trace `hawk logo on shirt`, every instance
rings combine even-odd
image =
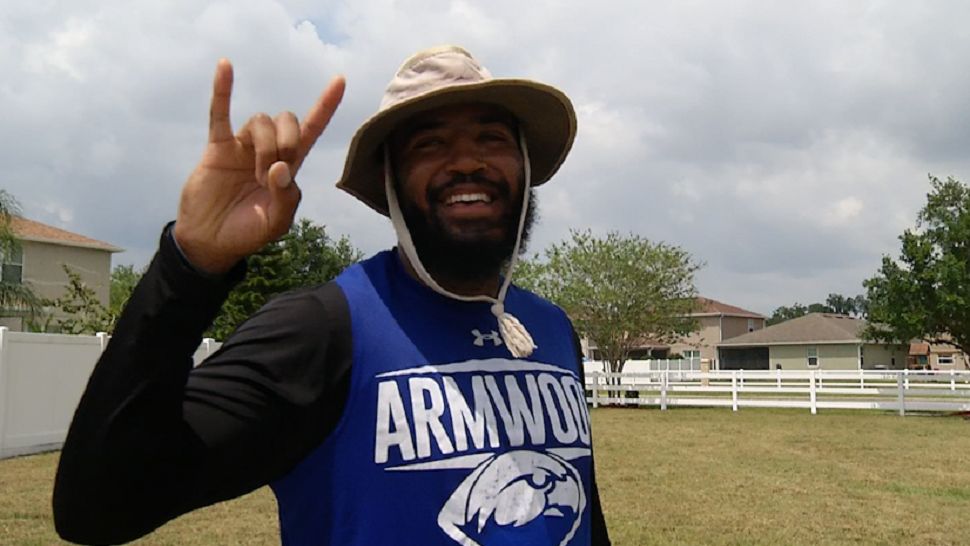
[[[390,472],[461,472],[448,499],[444,499],[435,523],[448,536],[461,545],[534,543],[537,538],[564,546],[576,535],[588,504],[578,461],[591,457],[589,419],[583,386],[574,372],[551,364],[498,358],[417,367],[378,374],[378,384],[374,462]]]
[[[477,467],[452,494],[438,515],[438,525],[451,538],[462,544],[484,544],[491,532],[502,533],[502,527],[516,529],[535,524],[543,526],[545,533],[550,533],[561,540],[557,543],[564,546],[574,535],[586,504],[585,494],[579,471],[564,459],[554,454],[523,450],[509,452],[491,457]]]
[[[502,341],[499,333],[493,330],[486,334],[481,333],[478,329],[474,329],[470,332],[475,338],[473,342],[474,346],[483,347],[486,341],[491,341],[496,347],[502,344]]]

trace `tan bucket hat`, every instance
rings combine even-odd
[[[553,176],[567,156],[576,135],[576,117],[572,104],[563,92],[551,86],[526,79],[496,79],[464,49],[457,46],[441,46],[419,52],[407,59],[388,85],[378,111],[359,128],[351,141],[343,173],[336,186],[353,195],[383,215],[388,215],[383,165],[383,145],[390,133],[403,122],[421,112],[452,104],[483,103],[500,105],[511,112],[518,120],[529,148],[532,174],[532,186],[538,186]]]

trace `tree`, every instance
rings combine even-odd
[[[361,259],[361,253],[355,249],[346,236],[334,241],[326,232],[324,227],[315,225],[309,219],[300,219],[280,240],[270,244],[249,258],[246,278],[233,289],[206,335],[218,339],[225,339],[247,318],[268,302],[275,295],[300,287],[326,283],[340,273],[344,268]]]
[[[782,306],[775,309],[771,317],[765,322],[769,326],[803,316],[809,312],[807,307],[797,302],[790,306]]]
[[[927,203],[919,212],[915,230],[907,230],[900,236],[901,252],[898,261],[888,256],[883,256],[881,268],[875,276],[864,282],[868,292],[870,325],[865,335],[872,339],[899,342],[920,339],[930,343],[944,343],[952,345],[966,353],[970,351],[970,186],[950,177],[945,182],[930,175],[931,190],[927,197]]]
[[[109,301],[109,311],[115,319],[119,316],[135,288],[145,271],[144,267],[141,271],[136,271],[134,265],[129,264],[127,265],[118,265],[113,268],[111,274]]]
[[[653,242],[635,235],[623,236],[613,231],[604,238],[596,238],[589,232],[572,231],[569,239],[553,245],[545,251],[545,262],[537,259],[522,263],[516,277],[518,284],[531,289],[562,307],[572,319],[577,330],[595,344],[611,372],[621,372],[631,351],[647,342],[670,343],[696,330],[697,322],[689,316],[695,308],[697,294],[694,284],[694,274],[700,267],[686,251],[676,246]]]
[[[68,283],[64,295],[56,299],[44,302],[48,307],[55,310],[41,329],[46,330],[52,327],[56,331],[67,334],[94,334],[100,332],[112,332],[117,317],[111,314],[100,301],[95,291],[84,283],[80,275],[68,266],[64,264],[63,268],[68,278]]]
[[[803,316],[810,313],[831,313],[850,316],[865,316],[867,305],[866,297],[862,295],[850,297],[835,293],[830,293],[824,303],[812,303],[807,306],[797,302],[790,306],[782,306],[775,309],[771,317],[765,322],[769,326]]]
[[[8,276],[5,267],[3,273],[0,277],[0,316],[8,316],[12,315],[25,317],[29,320],[40,311],[41,302],[29,285],[23,283],[20,275],[15,279]],[[22,248],[13,231],[11,225],[12,218],[20,214],[20,205],[13,195],[5,190],[0,189],[0,264],[6,264],[9,258],[20,255]]]

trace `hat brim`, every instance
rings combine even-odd
[[[381,214],[388,216],[388,207],[384,190],[383,156],[382,147],[390,133],[402,123],[419,113],[449,105],[478,103],[499,105],[513,114],[520,123],[519,130],[524,131],[529,150],[533,186],[541,185],[552,177],[562,164],[572,146],[576,132],[576,115],[571,103],[564,93],[555,88],[535,81],[519,79],[492,79],[482,82],[448,86],[410,99],[387,108],[368,119],[358,130],[351,141],[342,175],[336,186],[351,194]]]

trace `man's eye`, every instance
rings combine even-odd
[[[510,136],[506,133],[500,132],[494,131],[496,132],[487,132],[482,134],[482,140],[489,142],[511,142],[512,140]]]
[[[425,137],[427,138],[422,138],[415,141],[412,146],[412,149],[419,150],[424,150],[433,148],[441,145],[443,141],[437,137]]]

